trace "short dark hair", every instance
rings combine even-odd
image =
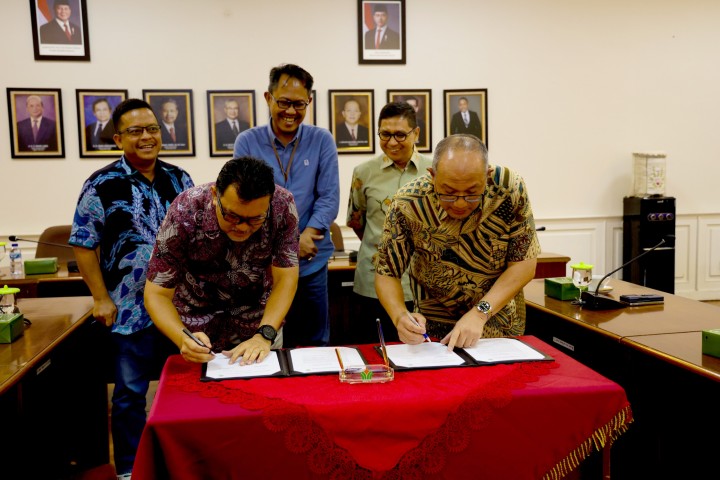
[[[111,108],[111,106],[107,98],[103,97],[102,97],[93,101],[92,106],[92,110],[94,111],[96,106],[100,103],[106,103],[108,106],[108,108]]]
[[[374,13],[378,12],[382,12],[387,13],[387,9],[386,5],[382,3],[379,3],[374,5],[373,10]]]
[[[290,78],[299,79],[306,89],[309,97],[312,93],[312,89],[314,82],[314,80],[311,74],[299,66],[292,64],[283,64],[272,68],[269,75],[269,82],[268,91],[271,93],[278,89],[280,77],[285,74]]]
[[[409,126],[413,129],[417,127],[417,119],[415,110],[411,105],[405,102],[390,102],[381,109],[378,120],[378,128],[383,119],[395,117],[400,117],[406,120]]]
[[[125,100],[116,106],[113,112],[112,117],[113,125],[116,131],[119,131],[119,126],[120,118],[126,113],[133,110],[140,109],[148,109],[152,112],[152,107],[148,103],[143,100],[135,98],[130,98]]]
[[[250,156],[237,157],[226,162],[222,168],[216,180],[216,188],[219,196],[222,196],[230,185],[234,187],[239,199],[246,201],[253,200],[273,194],[275,190],[275,186],[273,169],[264,161]]]

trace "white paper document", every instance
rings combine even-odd
[[[342,347],[315,347],[313,348],[303,348],[293,349],[289,351],[289,356],[293,371],[304,373],[331,372],[339,372],[341,368],[335,350],[338,350],[343,362],[344,366],[361,366],[365,364],[359,352],[356,348]]]
[[[449,366],[456,366],[464,364],[464,359],[455,353],[448,351],[447,346],[436,342],[424,343],[414,345],[404,344],[387,345],[387,353],[389,358],[396,366],[410,368]]]
[[[474,346],[463,349],[478,362],[498,363],[514,361],[533,360],[543,360],[545,356],[519,340],[510,338],[487,338],[478,340]]]
[[[214,358],[207,364],[206,377],[215,379],[255,377],[264,376],[270,376],[282,371],[276,350],[271,350],[268,355],[262,362],[248,365],[240,365],[240,358],[233,364],[229,363],[229,358],[222,354],[216,354]]]

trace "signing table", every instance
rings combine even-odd
[[[340,383],[336,375],[200,382],[200,365],[187,363],[179,356],[170,357],[162,375],[135,462],[134,479],[292,478],[296,479],[343,478],[483,478],[539,479],[563,477],[596,449],[608,453],[611,444],[632,422],[632,411],[622,388],[532,336],[520,337],[531,346],[553,357],[554,361],[396,372],[392,383],[356,385]],[[382,362],[370,345],[359,346],[368,363]]]

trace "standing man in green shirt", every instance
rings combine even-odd
[[[347,225],[352,228],[361,240],[354,280],[353,295],[353,309],[356,317],[353,323],[359,341],[370,342],[377,339],[375,319],[381,318],[386,341],[398,341],[397,330],[379,301],[375,289],[375,273],[374,262],[385,219],[385,215],[393,196],[400,187],[419,176],[425,174],[432,163],[432,159],[417,152],[415,146],[419,133],[414,107],[404,102],[392,102],[384,106],[379,115],[378,134],[383,153],[355,167],[353,173],[347,217]],[[406,273],[402,279],[404,298],[409,311],[413,311],[412,295],[409,286],[409,280]]]

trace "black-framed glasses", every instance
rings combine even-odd
[[[477,203],[481,201],[483,195],[468,195],[462,196],[456,195],[452,195],[436,193],[436,194],[440,201],[447,203],[455,203],[458,199],[462,199],[466,202],[470,204]]]
[[[159,133],[161,129],[160,125],[155,124],[142,127],[144,126],[132,126],[122,131],[116,132],[121,135],[126,134],[132,137],[138,137],[142,136],[143,132],[146,131],[151,135]]]
[[[384,131],[378,132],[379,138],[383,141],[389,141],[393,136],[397,142],[401,142],[405,141],[408,136],[415,130],[411,129],[410,131],[406,132],[398,132],[392,133]]]
[[[287,110],[292,106],[296,111],[300,111],[305,110],[308,105],[309,105],[310,101],[301,100],[293,101],[282,99],[277,99],[271,94],[270,94],[273,99],[279,108],[283,110]]]
[[[267,218],[267,214],[254,217],[243,217],[235,214],[231,212],[225,212],[221,202],[220,197],[216,195],[217,201],[220,211],[221,215],[225,221],[233,225],[239,225],[245,223],[253,227],[262,225]]]

